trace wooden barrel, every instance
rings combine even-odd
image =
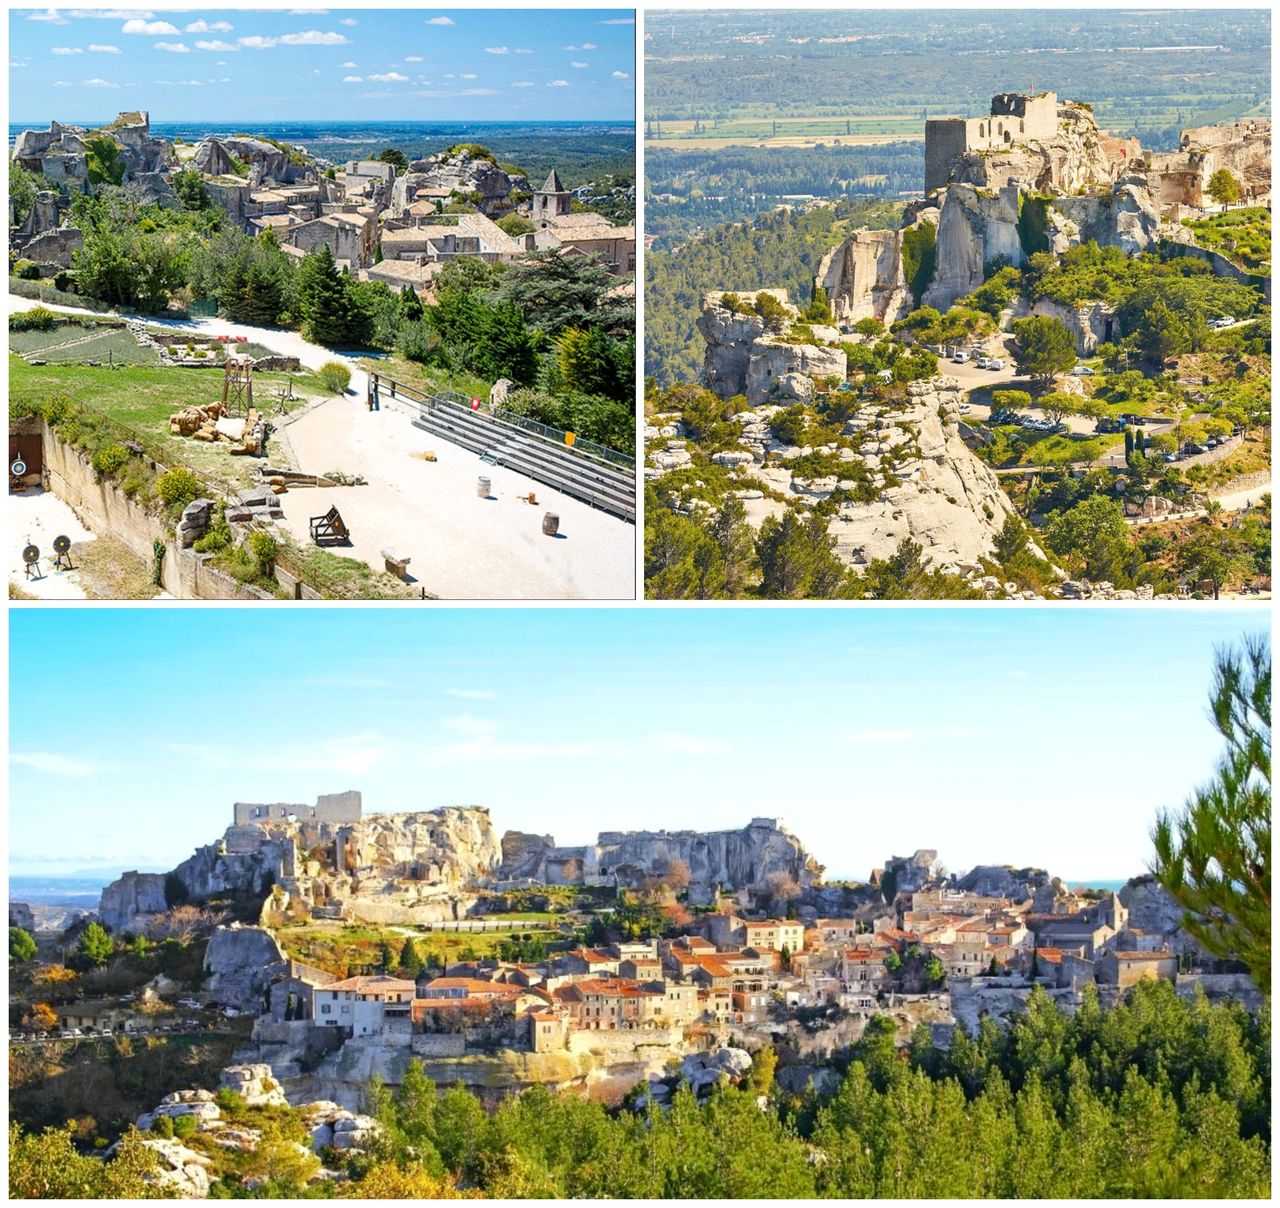
[[[479,477],[477,481],[477,496],[481,498],[488,498],[491,492],[491,480],[487,477]]]
[[[542,522],[542,531],[545,535],[552,536],[557,535],[559,524],[559,518],[558,514],[548,512],[544,514]]]

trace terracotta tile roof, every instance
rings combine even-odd
[[[395,978],[385,975],[361,975],[330,983],[320,988],[326,991],[336,991],[360,993],[376,993],[413,992],[415,988],[415,981]]]
[[[463,989],[470,995],[513,998],[529,991],[524,987],[512,983],[488,981],[481,979],[461,977],[439,977],[425,984],[427,989]]]

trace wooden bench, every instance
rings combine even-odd
[[[350,532],[336,507],[331,507],[324,515],[310,518],[310,532],[313,542],[318,545],[333,544],[351,544]]]

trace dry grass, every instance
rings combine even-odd
[[[73,545],[71,553],[72,562],[77,572],[77,581],[89,600],[153,599],[160,593],[153,581],[151,566],[113,537],[104,535],[94,540]]]

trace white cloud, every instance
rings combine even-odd
[[[83,54],[82,48],[64,47],[54,47],[51,51],[52,54],[62,56]]]
[[[350,84],[353,83],[363,83],[363,77],[356,75],[347,75],[349,76],[344,76],[342,82]]]
[[[412,55],[405,57],[404,61],[407,63],[419,63],[424,61],[422,56]]]
[[[614,18],[603,20],[599,23],[606,25],[635,25],[635,18]]]
[[[122,84],[105,80],[101,78],[94,78],[82,82],[82,87],[88,87],[114,89],[125,87],[132,87],[132,84]]]
[[[9,60],[9,69],[19,69],[27,67],[30,64],[26,61],[14,60]]]
[[[170,53],[181,54],[185,54],[190,53],[190,48],[183,43],[157,42],[153,46],[157,50]]]
[[[51,8],[43,11],[34,12],[29,15],[28,20],[46,22],[51,24],[62,25],[70,24],[65,17],[61,16],[58,10]]]
[[[720,755],[728,753],[730,749],[729,744],[721,741],[701,739],[681,732],[662,732],[649,735],[645,741],[647,747],[669,753],[689,755]]]
[[[68,16],[78,19],[100,19],[125,21],[133,19],[152,19],[156,14],[151,10],[127,9],[74,9],[66,11]]]
[[[845,743],[877,745],[947,738],[978,738],[981,732],[970,727],[958,726],[943,726],[945,727],[888,729],[868,729],[854,732],[843,739]]]
[[[578,61],[572,61],[570,64],[571,67],[577,69],[585,69],[589,67],[588,62]]]
[[[514,53],[519,54],[534,54],[533,50],[529,48],[517,48]]]
[[[372,74],[367,78],[372,82],[379,82],[383,83],[394,82],[408,82],[408,77],[396,71]]]
[[[359,24],[359,20],[352,18],[339,19],[338,24],[340,24],[349,27],[355,26]]]
[[[229,32],[234,28],[229,22],[221,21],[209,23],[202,19],[185,25],[184,32],[191,33]]]
[[[486,689],[464,689],[452,688],[444,690],[446,695],[454,698],[481,701],[492,701],[497,699],[496,692]]]
[[[587,42],[580,45],[569,45],[562,48],[563,50],[572,52],[577,51],[591,51],[597,49],[596,44]]]
[[[154,81],[158,86],[197,87],[204,85],[204,81],[192,79],[186,80],[160,80]]]
[[[616,70],[611,73],[613,79],[623,80],[631,78],[630,77],[629,73],[623,72],[619,70]]]
[[[48,775],[71,777],[85,777],[93,774],[96,769],[87,761],[54,753],[40,752],[21,753],[15,752],[10,754],[10,763],[29,768],[37,772]]]
[[[485,48],[486,53],[494,55],[505,55],[510,53],[509,48],[505,46],[499,47],[489,47]]]
[[[88,48],[90,52],[97,53],[120,54],[121,52],[117,46],[109,44],[90,44]]]
[[[338,65],[344,69],[355,69],[358,65],[353,61],[348,61]]]
[[[514,88],[524,88],[537,87],[536,82],[525,80],[513,81],[510,86]]]
[[[218,52],[225,53],[238,51],[239,47],[221,40],[214,39],[212,40],[196,40],[195,45],[198,50],[212,52]]]
[[[330,10],[321,8],[294,8],[288,10],[288,14],[293,16],[316,15],[327,15]]]
[[[238,39],[240,45],[250,49],[260,50],[273,48],[278,45],[299,46],[323,46],[350,45],[350,41],[345,35],[332,31],[326,32],[310,30],[300,33],[283,35],[279,37],[248,36]]]
[[[446,16],[439,16],[427,19],[423,22],[428,25],[445,26],[451,26],[455,24],[453,20]]]
[[[477,73],[461,73],[460,78],[469,80],[473,80],[478,78]]]
[[[152,36],[177,35],[180,31],[173,25],[165,21],[149,21],[139,18],[127,20],[122,29],[122,33],[132,35]]]
[[[568,87],[570,83],[566,80],[558,79],[557,80],[549,81],[547,84],[548,87]]]

